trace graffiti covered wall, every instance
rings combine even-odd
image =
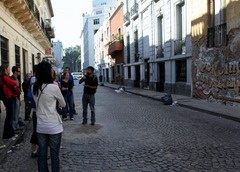
[[[204,99],[212,98],[240,102],[240,30],[229,31],[228,39],[229,38],[227,46],[220,47],[216,48],[207,48],[201,44],[195,47],[196,53],[196,57],[193,62],[193,96],[198,97]]]

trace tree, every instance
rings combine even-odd
[[[80,71],[81,69],[81,47],[77,45],[78,46],[73,47],[69,47],[65,49],[64,50],[65,54],[63,58],[64,63],[63,68],[68,67],[72,68],[71,69],[71,71]]]

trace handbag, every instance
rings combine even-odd
[[[56,104],[56,109],[59,115],[62,115],[63,113],[63,111],[61,107],[60,108],[58,101]]]

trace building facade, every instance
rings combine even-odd
[[[93,0],[92,3],[92,7],[93,9],[91,14],[83,14],[83,21],[81,37],[81,41],[82,45],[81,48],[82,54],[81,52],[82,58],[82,69],[84,69],[88,66],[93,66],[97,69],[98,64],[95,63],[94,54],[94,36],[97,32],[99,28],[103,23],[105,19],[109,17],[109,12],[117,0]]]
[[[239,10],[240,6],[240,1],[223,0],[217,1],[210,0],[196,1],[192,0],[192,4],[194,9],[192,15],[192,30],[193,52],[193,68],[192,72],[193,96],[205,99],[214,99],[221,100],[225,102],[230,100],[231,101],[240,102],[240,54],[240,18],[239,20],[240,12]]]
[[[44,56],[51,50],[51,40],[54,36],[54,31],[51,25],[51,18],[54,16],[50,0],[43,1],[39,0],[17,0],[19,1],[11,0],[1,0],[0,3],[0,52],[1,50],[0,59],[1,64],[9,63],[10,67],[15,65],[20,66],[22,72],[21,77],[22,80],[25,73],[31,73],[34,65],[41,61]]]
[[[58,41],[54,42],[53,40],[52,43],[52,48],[53,54],[52,52],[54,59],[55,57],[55,62],[53,66],[55,71],[58,72],[62,72],[63,63],[62,59],[63,61],[63,46],[62,42]]]
[[[125,31],[124,42],[124,84],[132,86],[170,93],[186,95],[191,95],[191,77],[192,55],[191,32],[191,21],[190,17],[191,15],[190,0],[173,0],[169,1],[161,0],[133,0],[135,1],[125,0],[124,3],[124,27]]]

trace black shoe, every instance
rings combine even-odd
[[[96,124],[92,122],[91,125],[94,126]]]
[[[31,157],[33,158],[37,158],[38,156],[38,152],[34,152],[36,153],[32,152]]]
[[[83,125],[87,124],[87,122],[83,121],[82,123]]]

